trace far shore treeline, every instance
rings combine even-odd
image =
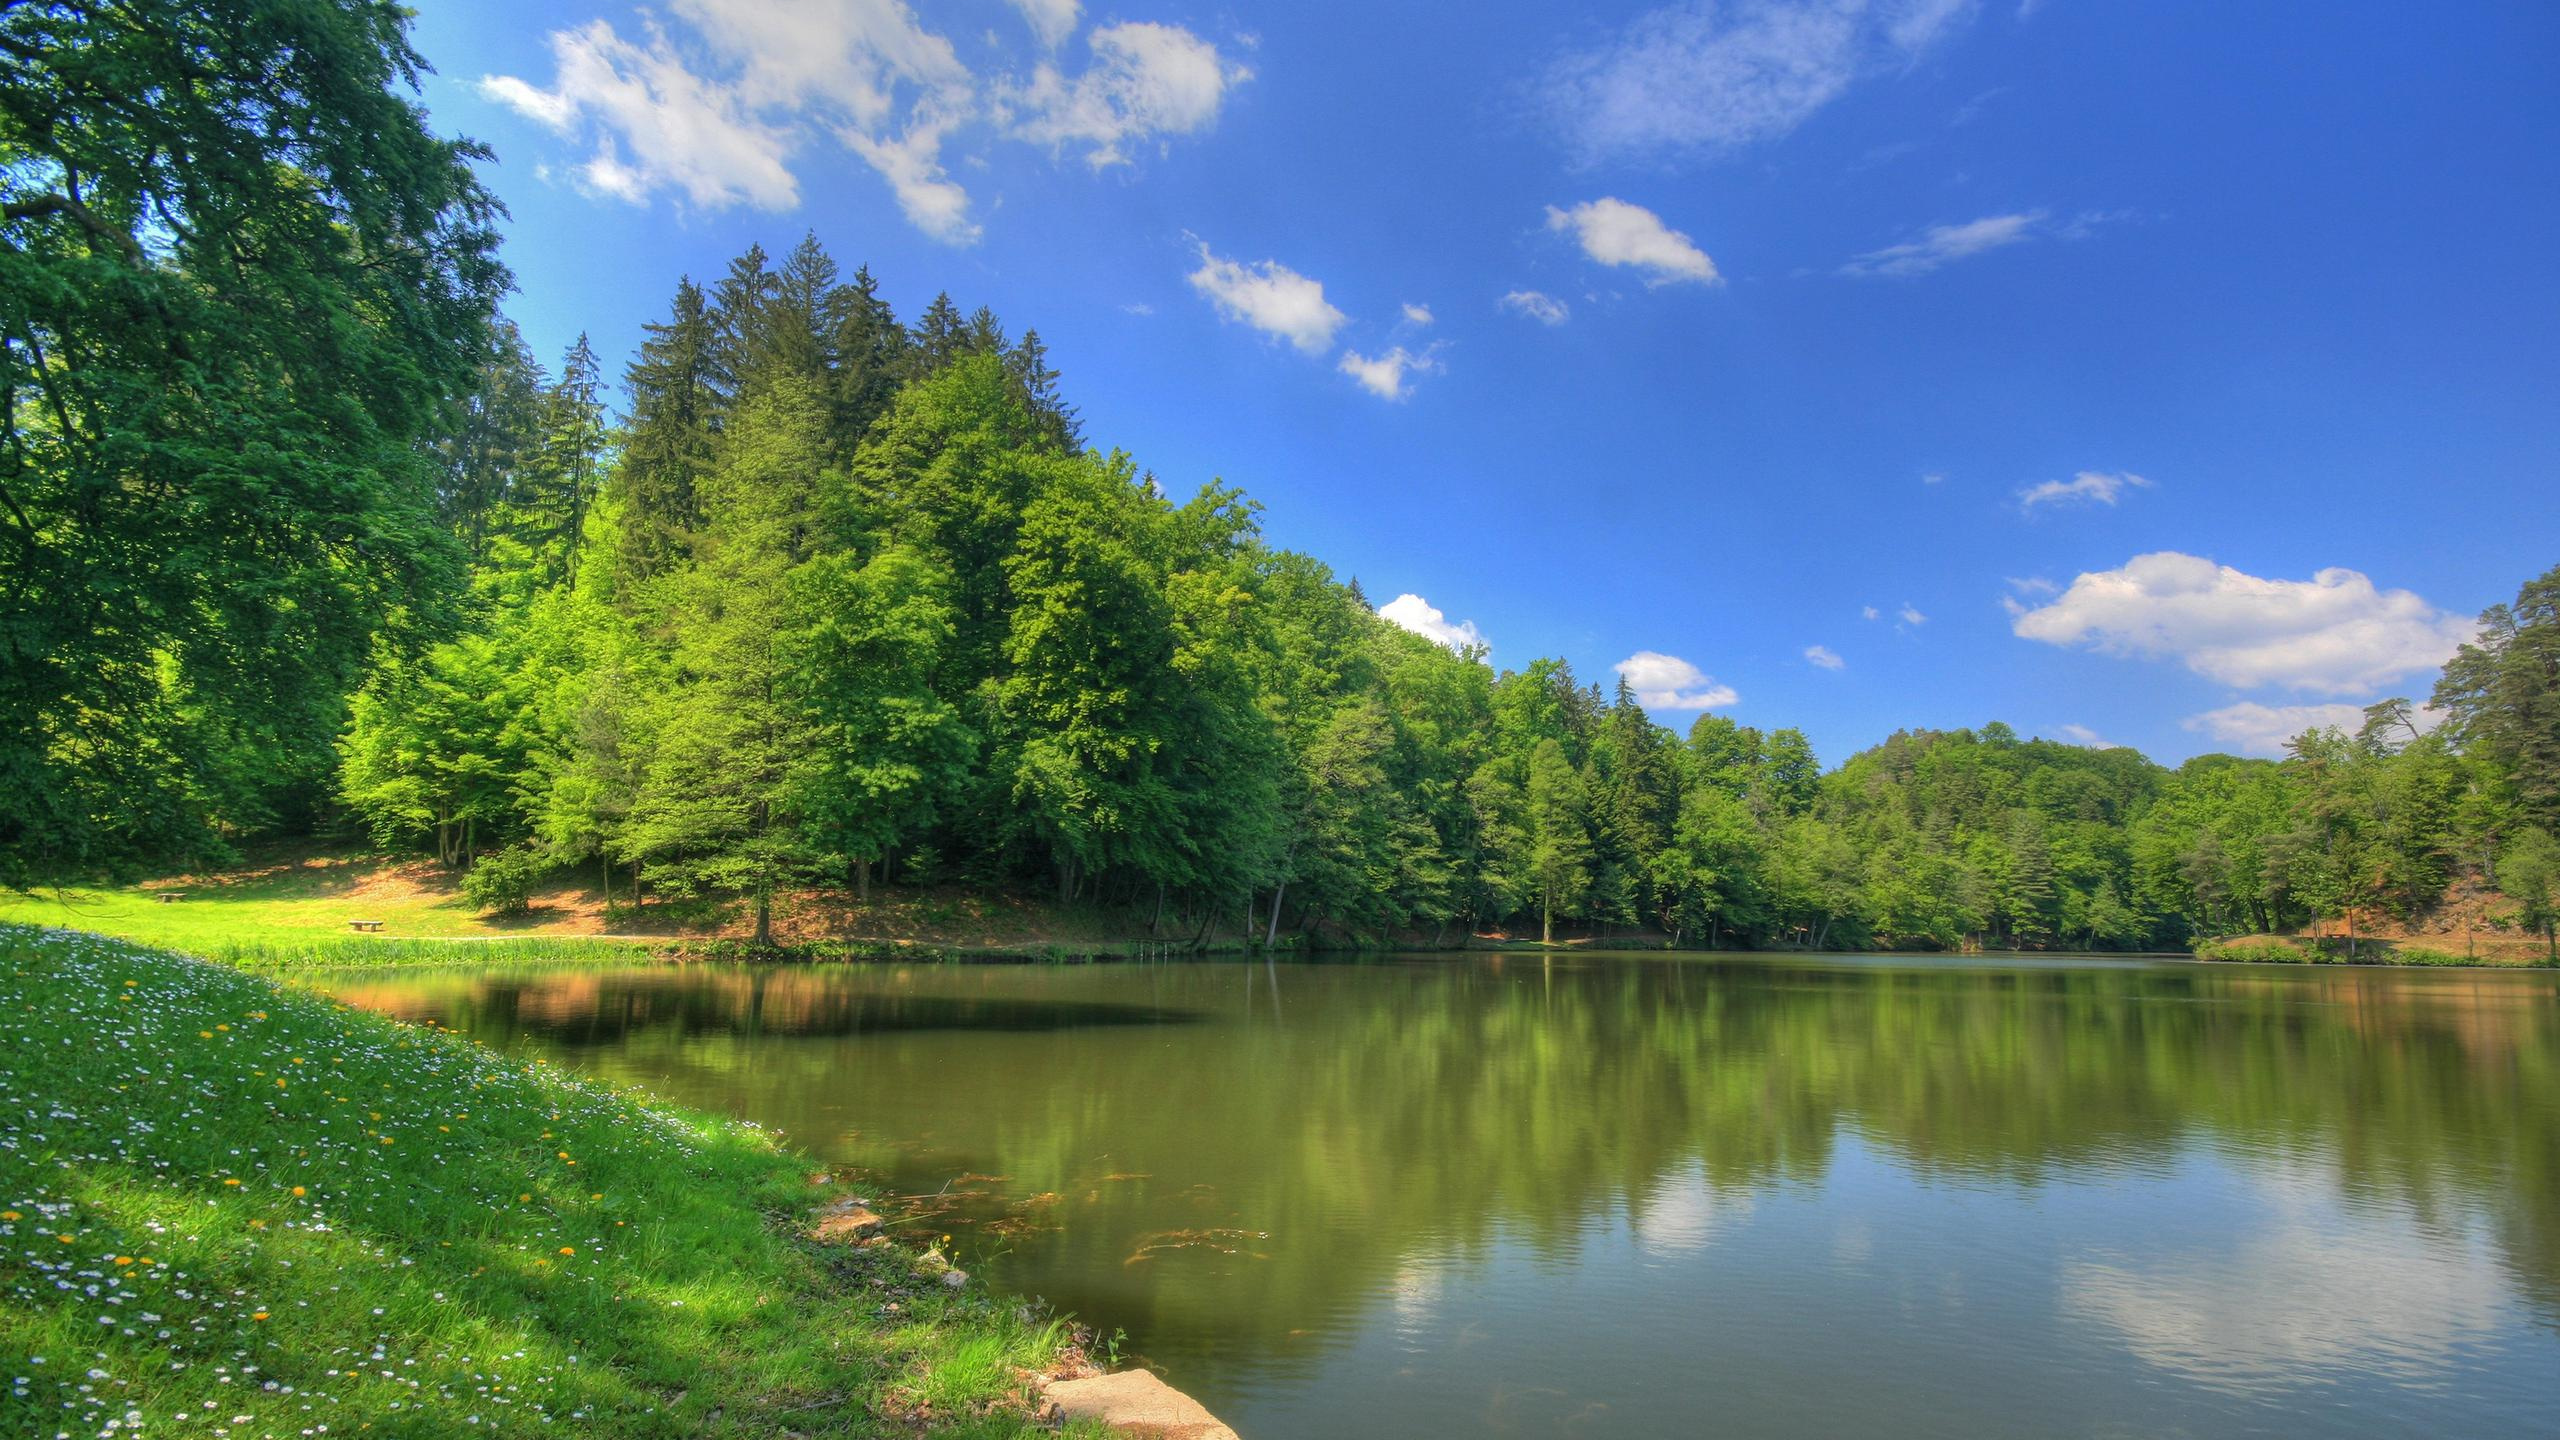
[[[436,139],[397,89],[415,81],[402,18],[386,7],[363,33],[198,35],[207,71],[146,84],[177,53],[106,29],[10,88],[0,134],[10,202],[0,226],[7,431],[0,449],[0,885],[215,862],[256,837],[355,833],[474,872],[474,892],[502,904],[542,872],[580,866],[619,898],[738,899],[767,927],[777,893],[929,883],[1008,888],[1125,909],[1150,934],[1318,942],[1651,927],[1677,943],[2152,948],[2339,917],[2423,913],[2458,885],[2504,890],[2499,916],[2549,934],[2560,869],[2560,568],[2489,613],[2431,695],[2373,705],[2359,731],[2304,734],[2283,762],[2204,756],[2169,771],[2132,752],[2021,739],[2007,727],[1900,734],[1825,774],[1801,734],[1705,716],[1680,735],[1551,658],[1506,671],[1399,629],[1318,560],[1265,545],[1250,500],[1219,483],[1182,496],[1083,429],[1037,334],[941,298],[903,322],[865,270],[846,275],[813,237],[777,257],[753,248],[706,287],[683,281],[626,370],[621,414],[583,338],[548,376],[495,308],[506,283],[475,145]]]

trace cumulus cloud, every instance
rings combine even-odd
[[[1401,312],[1405,321],[1416,326],[1427,327],[1435,323],[1435,315],[1426,305],[1408,302],[1401,306]]]
[[[1626,679],[1641,705],[1651,709],[1706,710],[1737,704],[1739,696],[1731,686],[1718,683],[1685,659],[1657,652],[1639,651],[1614,666],[1615,671]]]
[[[1573,233],[1587,257],[1606,266],[1636,268],[1648,286],[1687,282],[1715,285],[1723,283],[1713,261],[1686,234],[1669,228],[1654,212],[1611,196],[1563,209],[1551,206],[1545,210],[1547,229]]]
[[[604,20],[549,36],[555,67],[554,85],[545,90],[513,76],[484,76],[479,92],[568,137],[592,131],[592,154],[574,173],[589,191],[640,204],[654,191],[672,188],[703,209],[746,203],[762,210],[787,210],[799,200],[796,180],[784,162],[795,141],[791,133],[753,117],[734,88],[697,77],[663,35],[653,31],[642,45],[625,40]]]
[[[1965,23],[1975,8],[1970,0],[1693,0],[1645,13],[1596,49],[1567,55],[1550,68],[1542,88],[1543,105],[1568,147],[1584,160],[1722,152],[1785,135],[1867,75],[1905,67]]]
[[[1909,602],[1905,601],[1898,610],[1899,618],[1907,625],[1915,627],[1926,624],[1928,617]]]
[[[2018,491],[2020,509],[2031,513],[2038,505],[2073,505],[2098,504],[2113,507],[2127,489],[2149,488],[2152,482],[2139,475],[2130,473],[2112,474],[2081,470],[2070,481],[2050,480]]]
[[[2380,589],[2364,574],[2335,566],[2302,581],[2260,578],[2197,556],[2162,551],[2135,557],[2119,569],[2081,574],[2054,600],[2035,609],[2007,600],[2018,636],[2058,646],[2085,645],[2111,655],[2177,660],[2198,675],[2242,689],[2273,685],[2334,696],[2366,693],[2405,676],[2439,666],[2473,631],[2470,622],[2437,609],[2410,591]]]
[[[478,92],[586,149],[588,158],[569,172],[582,189],[638,204],[664,192],[706,211],[741,205],[778,212],[799,202],[793,158],[812,142],[830,136],[883,177],[911,224],[948,244],[978,239],[967,192],[944,167],[943,148],[963,133],[1002,133],[1062,150],[1078,146],[1097,167],[1121,162],[1135,140],[1199,132],[1213,119],[1226,90],[1250,73],[1225,61],[1212,44],[1178,27],[1131,23],[1091,31],[1092,63],[1072,77],[1044,60],[1027,81],[975,74],[948,39],[925,28],[905,0],[673,0],[669,25],[644,16],[645,35],[632,41],[602,19],[550,35],[555,74],[548,87],[511,74],[484,76]],[[1056,49],[1078,21],[1079,0],[1015,0],[1044,48]]]
[[[1338,370],[1356,379],[1373,394],[1390,401],[1400,401],[1410,393],[1408,376],[1438,373],[1443,369],[1434,350],[1428,349],[1420,353],[1408,352],[1403,346],[1394,346],[1380,356],[1371,357],[1346,349],[1340,358]]]
[[[2076,723],[2067,723],[2058,727],[2059,735],[2066,743],[2083,748],[2094,749],[2104,749],[2121,748],[2114,742],[2105,739],[2088,726]]]
[[[1563,302],[1535,290],[1514,290],[1504,295],[1498,303],[1502,308],[1528,317],[1550,327],[1563,324],[1569,317],[1569,307]]]
[[[2363,706],[2346,702],[2273,706],[2246,700],[2186,718],[2181,726],[2238,752],[2266,756],[2283,755],[2287,742],[2307,731],[2334,728],[2353,734],[2364,725]],[[2427,706],[2412,710],[2411,719],[2421,731],[2432,729],[2444,719],[2443,713]]]
[[[1868,605],[1861,608],[1862,618],[1868,621],[1875,621],[1881,619],[1881,612],[1876,606]]]
[[[1454,650],[1489,649],[1489,643],[1473,621],[1451,622],[1442,610],[1430,604],[1418,594],[1407,592],[1379,607],[1377,613],[1395,625]]]
[[[1290,342],[1304,354],[1323,354],[1348,317],[1326,300],[1321,283],[1272,260],[1242,263],[1215,255],[1205,243],[1197,244],[1202,265],[1188,275],[1191,285],[1214,304],[1221,315]]]
[[[1845,668],[1845,659],[1824,645],[1816,644],[1806,648],[1802,653],[1805,659],[1814,666],[1828,670],[1837,671]]]
[[[1128,162],[1131,142],[1200,132],[1214,121],[1230,88],[1252,78],[1250,69],[1225,61],[1215,46],[1180,27],[1147,22],[1130,22],[1094,29],[1087,37],[1094,61],[1083,73],[1069,80],[1052,65],[1037,66],[1029,83],[1001,87],[998,107],[1019,137],[1057,149],[1082,145],[1088,163],[1097,169]]]

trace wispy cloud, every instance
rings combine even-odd
[[[1824,645],[1816,644],[1807,647],[1802,653],[1804,658],[1811,664],[1819,668],[1834,671],[1845,669],[1845,659]]]
[[[2021,511],[2031,513],[2039,506],[2069,506],[2095,504],[2114,507],[2128,489],[2150,488],[2152,482],[2137,474],[2081,471],[2068,481],[2050,480],[2019,490],[2018,499]]]
[[[1435,316],[1427,305],[1410,302],[1406,302],[1401,307],[1401,313],[1405,322],[1418,327],[1428,327],[1435,323]]]
[[[2029,239],[2034,228],[2045,219],[2044,211],[1989,216],[1965,223],[1930,227],[1918,239],[1858,255],[1841,267],[1840,274],[1859,277],[1905,277],[1926,274],[1952,262]]]
[[[1668,227],[1653,211],[1611,196],[1564,208],[1549,206],[1545,213],[1548,230],[1572,233],[1587,257],[1606,266],[1635,268],[1649,287],[1682,282],[1716,285],[1723,283],[1713,260],[1686,234]]]
[[[1498,303],[1502,308],[1528,317],[1550,327],[1564,324],[1569,317],[1570,311],[1566,303],[1535,290],[1514,290],[1502,296]]]
[[[1567,55],[1550,67],[1542,87],[1542,103],[1568,149],[1585,162],[1721,153],[1788,134],[1863,77],[1905,67],[1970,21],[1974,0],[1694,0],[1644,13],[1597,48]]]

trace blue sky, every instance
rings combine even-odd
[[[1557,653],[1605,685],[1623,665],[1667,724],[1710,708],[1752,725],[1801,725],[1831,763],[1899,728],[2008,721],[2027,734],[2131,744],[2167,761],[2214,748],[2269,754],[2283,733],[2388,693],[2424,694],[2472,615],[2560,560],[2560,9],[2546,5],[2102,4],[2094,0],[1777,0],[1660,6],[1078,5],[1076,0],[438,1],[417,22],[436,123],[494,145],[520,324],[547,357],[582,330],[624,357],[684,272],[708,279],[751,240],[778,251],[813,229],[846,267],[867,262],[905,316],[940,290],[1042,333],[1095,442],[1128,450],[1179,492],[1220,476],[1261,500],[1273,541],[1322,556],[1403,620],[1486,639],[1499,666]]]

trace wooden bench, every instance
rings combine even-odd
[[[170,892],[164,891],[156,895],[156,902],[162,904],[175,904],[186,898],[185,892]]]
[[[351,930],[359,932],[378,932],[382,931],[385,921],[357,919],[348,921]]]

